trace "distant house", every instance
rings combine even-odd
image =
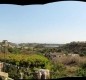
[[[20,49],[21,49],[21,46],[17,45],[17,48]]]
[[[14,48],[15,46],[8,44],[8,47]]]
[[[28,49],[28,47],[24,47],[24,49]]]
[[[65,56],[66,56],[66,55],[62,53],[58,53],[54,52],[55,53],[50,53],[50,57],[51,59],[55,58],[59,58]]]
[[[73,57],[79,56],[79,54],[75,54],[71,53],[67,55]]]

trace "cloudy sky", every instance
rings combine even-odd
[[[16,43],[25,42],[45,43],[66,43],[74,41],[86,41],[86,2],[74,1],[63,1],[59,2],[56,2],[43,5],[30,5],[24,6],[5,4],[0,4],[0,41],[4,40],[5,39],[9,41],[16,42]]]

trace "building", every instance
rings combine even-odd
[[[55,53],[50,53],[50,58],[52,59],[53,58],[57,58],[61,57],[66,56],[65,54],[61,53],[53,52]]]

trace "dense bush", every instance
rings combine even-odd
[[[71,52],[76,54],[80,54],[82,57],[82,55],[86,55],[86,42],[73,42],[63,45],[60,49],[63,51],[67,51],[65,52],[71,53]]]
[[[4,59],[4,54],[0,54],[0,59],[1,61],[5,61],[9,63],[21,66],[26,66],[27,67],[28,66],[33,67],[37,67],[42,66],[40,67],[45,67],[49,64],[49,60],[45,57],[41,55],[34,54],[32,55],[33,54],[29,55],[17,54],[5,54],[5,58]]]
[[[86,69],[79,68],[76,72],[76,76],[85,77],[86,77]]]
[[[10,47],[8,48],[8,52],[13,53],[15,54],[20,53],[20,49],[16,48],[12,48]]]
[[[23,72],[24,74],[24,79],[32,79],[33,78],[33,74],[28,74],[34,72],[34,68],[45,68],[50,69],[51,68],[50,63],[50,62],[47,58],[42,55],[32,54],[28,55],[18,54],[5,54],[5,56],[4,58],[4,54],[0,54],[0,61],[4,61],[10,64],[11,65],[7,65],[6,67],[6,64],[4,68],[5,72],[8,72],[9,76],[10,77],[14,79],[19,79],[20,77],[20,72]],[[29,70],[26,70],[27,67]],[[19,70],[18,68],[19,65]]]
[[[55,79],[60,78],[66,76],[66,75],[65,71],[66,73],[65,69],[66,69],[65,65],[64,65],[61,63],[55,63],[57,64],[53,64],[52,67],[51,71],[52,71],[51,79]]]

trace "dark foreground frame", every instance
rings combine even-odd
[[[86,77],[65,77],[65,78],[53,79],[44,79],[47,80],[86,80]],[[24,80],[28,80],[26,79],[21,79]],[[36,79],[32,79],[33,80],[38,80]],[[14,80],[18,80],[20,79],[16,79]],[[42,79],[37,79],[40,80]],[[44,80],[43,78],[42,80]],[[30,79],[30,80],[31,80],[31,79]]]
[[[21,5],[35,5],[36,4],[41,5],[54,2],[65,1],[81,1],[85,2],[85,0],[0,0],[0,4],[8,4]]]

